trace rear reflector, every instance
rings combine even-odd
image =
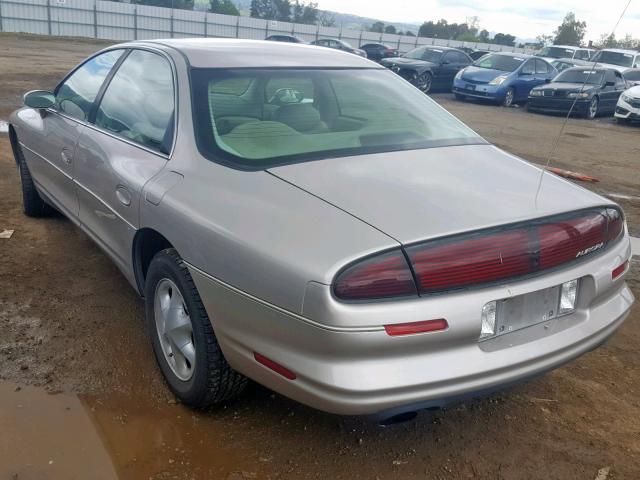
[[[418,295],[410,269],[404,256],[400,250],[394,250],[362,261],[342,271],[335,280],[334,291],[338,298],[346,300],[376,299],[388,297],[396,297],[410,295]]]
[[[294,380],[297,378],[295,373],[289,370],[285,367],[254,351],[254,357],[257,362],[263,365],[286,378],[290,380]]]
[[[444,319],[434,319],[436,320],[431,320],[408,323],[388,325],[384,326],[386,333],[391,336],[398,336],[446,330],[448,327],[448,322]]]
[[[628,266],[629,262],[628,260],[622,264],[615,268],[612,272],[612,279],[616,279],[617,278],[625,272]]]

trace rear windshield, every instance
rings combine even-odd
[[[632,54],[626,53],[607,51],[598,51],[591,59],[591,61],[595,62],[611,64],[620,66],[625,67],[631,67],[633,60],[634,56]]]
[[[443,54],[443,50],[423,47],[421,47],[410,51],[402,56],[406,58],[413,59],[422,60],[434,63],[439,63],[441,58]]]
[[[593,71],[588,69],[580,70],[566,70],[558,75],[554,80],[555,82],[568,83],[580,83],[595,84],[599,85],[603,83],[604,73],[602,70]]]
[[[559,58],[572,58],[574,54],[574,49],[568,49],[560,47],[555,47],[544,47],[537,55],[542,57]]]
[[[485,142],[480,137],[417,89],[387,69],[310,69],[306,70],[220,69],[193,69],[191,74],[196,138],[200,151],[210,159],[242,168],[260,169],[279,164],[322,158]]]
[[[521,65],[527,59],[498,54],[489,54],[482,57],[474,63],[474,66],[508,72],[514,71],[521,66]]]

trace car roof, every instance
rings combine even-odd
[[[516,52],[490,52],[489,53],[498,55],[511,56],[509,57],[528,59],[528,58],[532,58],[535,56]],[[535,57],[538,58],[540,57]]]
[[[567,45],[551,45],[548,47],[555,47],[569,49],[580,49],[583,47],[579,47]]]
[[[262,40],[223,39],[203,38],[193,38],[189,39],[164,39],[148,41],[131,42],[122,46],[150,45],[179,51],[188,61],[192,67],[201,68],[302,68],[306,67],[353,68],[375,68],[384,69],[384,67],[361,57],[345,52],[333,49],[318,48],[312,45],[292,43],[275,42]]]
[[[570,71],[583,71],[588,70],[594,72],[605,72],[610,70],[614,72],[618,70],[612,68],[602,67],[597,67],[593,68],[589,67],[590,68],[584,68],[588,66],[575,66],[566,69],[561,72],[562,73]]]
[[[590,65],[594,62],[590,62],[586,60],[579,59],[567,58],[563,57],[563,58],[554,59],[550,62],[556,61],[560,61],[568,63],[574,63],[578,65]]]

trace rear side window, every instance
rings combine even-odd
[[[548,64],[542,60],[537,59],[535,60],[536,68],[536,73],[539,74],[544,74],[549,73],[549,71]]]
[[[61,112],[82,121],[87,120],[92,106],[104,81],[115,64],[125,50],[120,49],[106,52],[95,57],[89,60],[80,67],[57,88],[56,95],[56,109]]]
[[[174,91],[172,70],[169,63],[164,57],[148,51],[134,50],[126,59],[115,74],[102,99],[97,112],[96,125],[143,146],[165,153],[169,153],[173,135]]]
[[[522,73],[527,74],[534,74],[535,72],[535,63],[533,60],[529,60],[523,65],[522,69]]]

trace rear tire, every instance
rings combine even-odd
[[[145,283],[145,299],[147,324],[157,362],[172,392],[186,405],[197,408],[204,408],[237,397],[247,385],[248,379],[232,369],[224,357],[217,340],[211,323],[189,271],[175,249],[170,248],[161,251],[154,256],[149,267]],[[179,347],[172,332],[185,333]],[[193,355],[182,355],[183,348],[186,344]],[[183,325],[178,328],[168,329],[168,323]],[[162,309],[163,299],[172,303],[163,303],[167,307]],[[174,312],[173,321],[167,318]],[[183,363],[177,363],[180,356]]]
[[[23,211],[27,216],[37,218],[50,216],[54,210],[42,198],[36,189],[34,182],[32,178],[25,160],[24,155],[20,146],[16,141],[14,148],[14,156],[19,169],[21,181],[23,204]]]

